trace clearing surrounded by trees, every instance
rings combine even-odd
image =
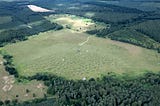
[[[160,14],[159,3],[155,0],[148,0],[143,1],[139,0],[119,0],[115,1],[97,0],[1,0],[0,3],[0,106],[73,106],[154,106],[159,106],[160,102],[160,34]]]
[[[85,41],[90,36],[89,34],[74,32],[69,29],[66,29],[58,31],[50,31],[42,33],[37,36],[33,36],[29,38],[29,40],[5,46],[3,50],[14,57],[13,61],[20,75],[25,76],[31,76],[41,72],[47,72],[52,73],[56,75],[71,79],[77,79],[90,78],[95,77],[93,78],[99,77],[102,75],[107,75],[108,72],[112,72],[121,75],[129,75],[133,76],[136,75],[140,75],[149,71],[157,72],[160,68],[159,64],[158,64],[160,60],[158,59],[160,55],[156,51],[152,50],[145,49],[140,47],[125,43],[114,41],[108,39],[98,38],[94,36],[84,45],[80,47],[79,44]],[[27,54],[27,58],[23,57]]]
[[[69,29],[71,29],[78,32],[85,32],[91,30],[95,30],[95,29],[99,30],[105,28],[106,28],[107,24],[100,22],[95,22],[91,19],[77,16],[76,15],[62,14],[56,14],[54,15],[50,15],[45,17],[46,19],[54,23],[57,23]]]

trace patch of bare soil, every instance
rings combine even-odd
[[[5,76],[1,79],[4,81],[2,81],[4,84],[3,88],[1,89],[6,92],[11,90],[13,86],[14,81],[15,83],[14,76]]]

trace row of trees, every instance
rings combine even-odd
[[[142,23],[135,25],[134,27],[137,31],[146,35],[160,43],[160,29],[159,31],[160,24],[160,20],[149,20],[151,21],[146,21]]]
[[[0,99],[0,106],[6,105],[5,106],[11,105],[9,106],[15,106],[18,102],[18,100],[16,99],[12,100],[13,101],[9,100],[1,101]]]
[[[115,32],[112,30],[114,30],[113,26],[111,29],[107,29],[107,28],[100,30],[95,30],[87,31],[87,33],[91,34],[95,34],[99,37],[103,37],[103,38],[107,37],[113,40],[115,40],[128,43],[143,47],[150,49],[157,50],[160,54],[160,43],[156,41],[151,38],[147,37],[144,33],[142,33],[139,31],[135,30],[131,28],[120,30]]]
[[[55,23],[51,23],[48,21],[43,21],[40,25],[34,26],[32,26],[32,28],[27,27],[23,28],[13,29],[6,30],[2,32],[0,32],[0,46],[2,46],[6,44],[7,43],[11,43],[9,42],[14,43],[18,40],[19,41],[21,41],[26,40],[28,36],[35,35],[39,33],[40,32],[44,32],[50,30],[59,30],[63,28],[63,27]]]
[[[3,63],[5,67],[5,69],[10,75],[14,75],[16,77],[20,76],[19,75],[15,67],[12,62],[13,62],[13,57],[9,55],[5,54],[4,56],[3,54],[3,59],[5,59],[5,62]]]
[[[45,98],[36,98],[30,101],[19,102],[18,99],[11,100],[7,100],[3,101],[0,100],[0,106],[44,106],[46,104],[50,104],[50,106],[52,106],[53,102],[54,103],[53,99],[48,99],[44,97]]]

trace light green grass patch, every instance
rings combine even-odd
[[[93,12],[89,12],[85,13],[85,16],[90,17],[94,17],[95,15],[95,13]]]
[[[44,17],[46,18],[46,19],[52,22],[57,23],[67,28],[69,28],[75,31],[80,32],[84,32],[92,30],[98,30],[103,29],[107,27],[107,24],[99,22],[95,22],[91,19],[77,16],[76,15],[62,14],[57,14],[59,15],[55,14],[57,15],[52,15]]]
[[[33,36],[28,40],[23,42],[19,42],[15,44],[4,46],[4,50],[14,57],[14,63],[20,75],[25,76],[31,76],[41,72],[47,72],[70,79],[81,79],[84,77],[88,78],[95,77],[93,78],[99,77],[102,75],[107,75],[109,71],[115,73],[119,75],[126,75],[126,74],[131,76],[136,75],[140,75],[148,71],[156,72],[160,71],[160,55],[155,51],[146,49],[132,45],[111,40],[107,39],[99,38],[93,36],[87,41],[89,35],[84,33],[80,33],[74,32],[70,30],[63,30],[59,31],[51,31],[39,34],[39,36]],[[87,42],[83,46],[79,46],[79,43]]]

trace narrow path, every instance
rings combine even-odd
[[[88,38],[87,36],[87,40],[81,43],[79,43],[79,46],[82,46],[88,42],[91,37],[90,35]]]

